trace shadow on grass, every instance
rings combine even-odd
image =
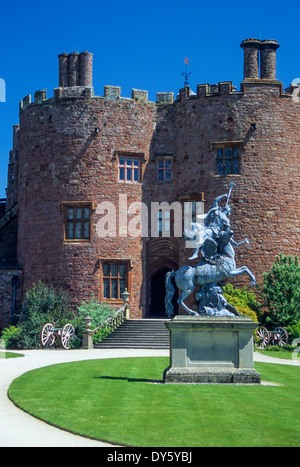
[[[117,380],[131,382],[142,382],[147,383],[162,384],[163,382],[163,380],[148,379],[140,378],[132,378],[113,376],[108,376],[102,375],[104,376],[96,376],[92,378],[97,379]]]

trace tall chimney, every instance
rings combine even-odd
[[[69,65],[68,72],[68,86],[78,86],[79,84],[79,54],[76,52],[74,52],[69,55],[68,62],[68,67]]]
[[[92,80],[93,58],[93,54],[86,51],[82,52],[79,56],[79,85],[82,86],[92,86]]]
[[[261,43],[261,40],[250,38],[252,39],[247,39],[243,40],[240,46],[244,49],[244,79],[259,79],[259,51]]]
[[[67,87],[68,85],[68,55],[67,53],[63,53],[63,54],[58,55],[59,63],[59,87]]]
[[[74,52],[70,54],[65,53],[58,55],[59,63],[59,87],[68,87],[79,86],[92,87],[93,54],[86,51],[81,53]]]
[[[265,40],[261,42],[261,68],[260,75],[261,79],[271,79],[276,80],[276,51],[279,47],[278,41],[274,40]]]

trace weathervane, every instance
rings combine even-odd
[[[189,86],[188,79],[188,78],[191,74],[191,72],[186,71],[188,70],[189,60],[186,56],[184,59],[185,66],[186,64],[186,68],[185,70],[182,74],[182,76],[185,76],[185,79],[184,86],[187,87]]]

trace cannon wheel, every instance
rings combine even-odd
[[[277,345],[283,346],[287,344],[288,342],[288,335],[287,331],[283,328],[282,327],[278,327],[273,331],[276,333],[277,337]]]
[[[43,347],[48,348],[52,347],[54,345],[55,339],[54,326],[50,323],[46,323],[42,329],[41,334],[41,342]]]
[[[256,331],[258,337],[260,341],[260,343],[262,347],[266,347],[269,343],[270,340],[270,336],[268,331],[265,327],[261,326]]]
[[[61,334],[61,342],[63,347],[67,350],[70,348],[70,340],[74,338],[75,336],[75,331],[74,326],[68,323],[63,328]]]

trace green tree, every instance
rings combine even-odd
[[[266,324],[270,324],[274,326],[295,326],[300,319],[300,268],[298,256],[285,256],[281,254],[276,260],[269,271],[263,274],[263,280],[262,295],[264,300],[264,304],[268,309],[265,319]]]

